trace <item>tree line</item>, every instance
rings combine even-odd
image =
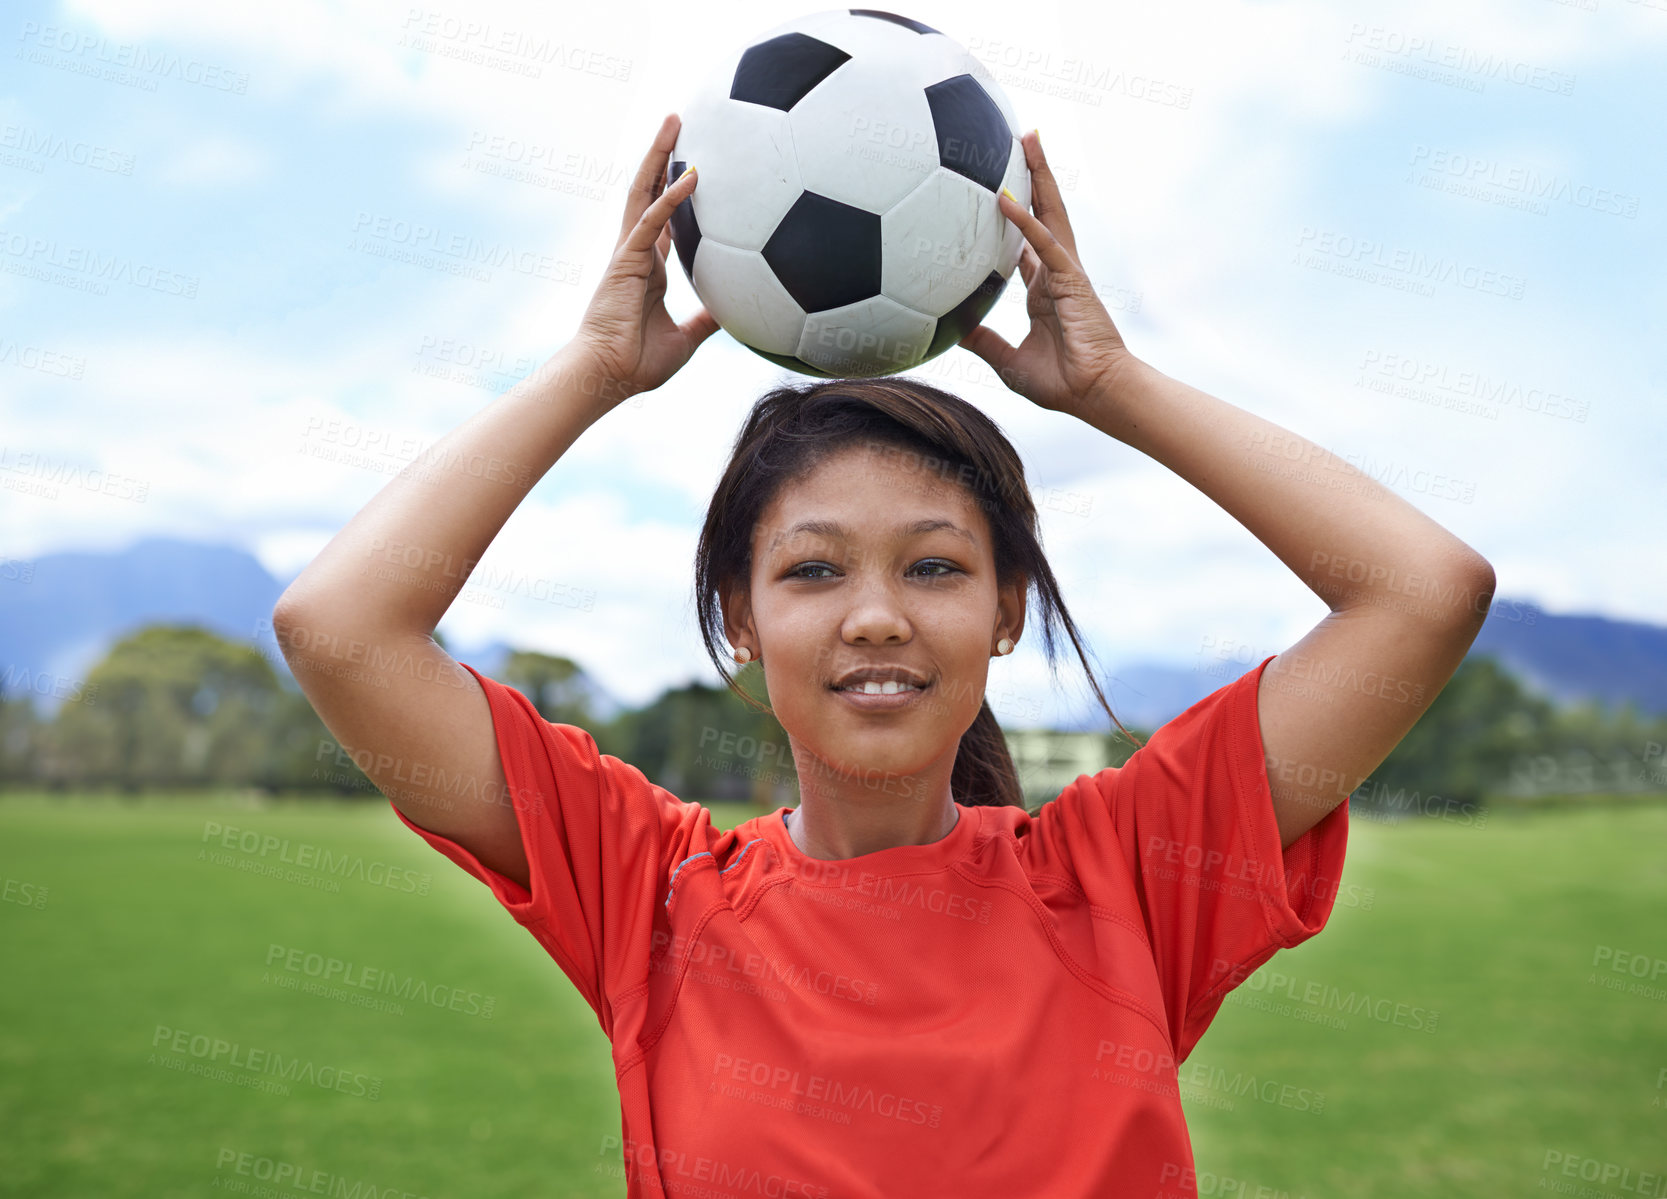
[[[382,797],[298,691],[259,649],[194,625],[151,625],[122,638],[50,718],[40,715],[28,695],[0,700],[0,786],[73,791],[100,789],[130,794],[200,788],[247,788],[270,795],[323,794],[345,799]],[[1557,705],[1532,692],[1490,656],[1469,656],[1405,739],[1350,799],[1362,813],[1448,815],[1492,804],[1595,794],[1667,794],[1667,716],[1640,713],[1634,706]],[[768,808],[796,802],[793,762],[785,733],[775,718],[748,705],[725,688],[694,683],[667,690],[647,705],[602,718],[595,709],[593,683],[571,658],[516,650],[492,676],[524,693],[545,719],[586,728],[603,752],[621,758],[679,797],[703,800],[750,800]],[[1107,765],[1120,764],[1134,748],[1125,738],[1107,731]],[[761,701],[766,698],[757,663],[740,670],[740,684]]]

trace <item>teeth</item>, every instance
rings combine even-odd
[[[859,685],[854,685],[844,688],[846,690],[861,691],[866,694],[895,694],[905,690],[920,690],[916,685],[901,683],[895,680],[889,680],[882,682],[869,680]]]

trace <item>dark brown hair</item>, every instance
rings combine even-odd
[[[729,688],[756,709],[769,711],[740,686],[727,668],[721,596],[732,589],[746,590],[751,579],[753,535],[760,518],[784,484],[806,473],[834,453],[857,446],[908,455],[911,461],[966,489],[985,514],[991,529],[997,579],[1006,584],[1022,574],[1039,598],[1045,649],[1051,671],[1056,672],[1055,625],[1062,625],[1084,667],[1097,699],[1124,734],[1135,740],[1116,718],[1100,689],[1041,546],[1037,516],[1019,456],[998,426],[975,406],[950,393],[911,377],[789,382],[767,392],[755,404],[738,435],[729,462],[711,500],[696,550],[695,604],[704,646]],[[1006,742],[986,699],[961,739],[951,778],[952,795],[963,805],[1026,806]]]

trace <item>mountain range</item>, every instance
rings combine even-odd
[[[114,552],[60,552],[25,560],[0,556],[0,693],[9,698],[31,692],[44,713],[56,707],[51,695],[84,678],[117,640],[149,622],[195,622],[226,637],[256,645],[286,680],[290,675],[269,627],[272,608],[290,580],[275,578],[251,553],[239,547],[152,536]],[[1494,655],[1527,686],[1561,704],[1591,699],[1615,706],[1630,700],[1647,713],[1667,713],[1667,626],[1584,614],[1553,614],[1525,601],[1498,598],[1470,653]],[[1194,664],[1158,660],[1130,661],[1110,672],[1102,684],[1113,709],[1125,724],[1152,729],[1256,664],[1202,659]],[[452,654],[491,676],[501,665],[512,647],[498,641],[477,645],[449,645]],[[1097,705],[1060,727],[1101,730],[1105,724]],[[597,708],[605,718],[619,705],[598,688]]]

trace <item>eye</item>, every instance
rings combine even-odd
[[[951,574],[962,572],[951,563],[941,560],[928,560],[917,564],[916,570],[925,567],[939,567],[944,573],[928,575],[932,578],[944,578]]]
[[[925,570],[929,572],[925,577],[937,579],[945,578],[952,574],[963,573],[959,568],[944,560],[927,560],[917,564],[913,569],[917,571]],[[801,563],[788,571],[784,578],[819,579],[830,577],[829,575],[808,573],[816,571],[834,572],[834,568],[825,563]]]

